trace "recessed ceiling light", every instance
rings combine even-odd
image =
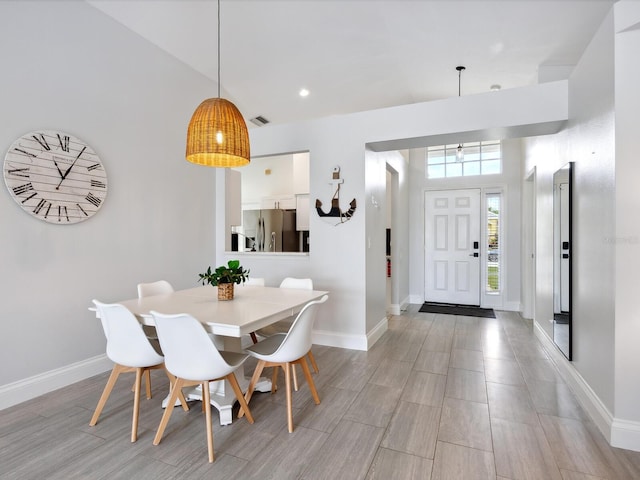
[[[301,90],[300,88],[299,95],[302,97],[307,97],[310,93],[309,89],[303,88]]]
[[[492,84],[490,88],[491,91],[497,91],[501,90],[501,85],[497,84]]]

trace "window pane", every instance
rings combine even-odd
[[[464,156],[463,161],[458,161],[456,157],[458,144],[453,144],[427,147],[425,166],[426,178],[435,178],[496,174],[500,174],[502,162],[500,141],[493,140],[482,142],[470,142],[463,144]]]
[[[501,205],[501,194],[488,194],[486,198],[487,233],[486,246],[488,258],[487,263],[487,279],[486,292],[495,294],[500,292],[501,286],[501,277],[500,273],[501,261],[500,244],[501,246],[500,231],[500,225],[501,217],[500,213]]]
[[[444,155],[444,150],[436,150],[438,151],[434,151],[428,152],[427,157],[429,166],[430,165],[435,164],[439,164],[444,163],[445,160]]]
[[[449,177],[453,177],[462,176],[462,170],[463,164],[462,162],[459,162],[455,163],[451,163],[447,164],[446,176]]]
[[[482,173],[483,175],[490,174],[499,174],[501,169],[500,160],[491,160],[489,161],[483,161],[482,164]]]
[[[482,149],[482,157],[484,160],[499,159],[500,157],[500,144],[488,145],[483,144]]]
[[[449,163],[454,163],[457,161],[456,157],[456,153],[457,145],[455,148],[449,149],[446,150],[446,162]]]
[[[464,176],[480,175],[480,162],[467,162],[465,159],[464,166]]]
[[[428,166],[428,178],[441,178],[445,177],[445,167],[442,163],[442,165],[434,165]]]
[[[465,162],[470,161],[476,161],[480,160],[480,147],[476,146],[472,146],[470,147],[465,145],[464,148],[464,160]]]

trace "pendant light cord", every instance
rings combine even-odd
[[[217,23],[218,21],[217,28],[217,57],[218,63],[217,67],[218,89],[218,98],[221,98],[220,91],[221,91],[220,82],[220,66],[221,62],[220,55],[221,48],[220,47],[220,40],[221,36],[220,31],[220,0],[218,0],[217,5]]]

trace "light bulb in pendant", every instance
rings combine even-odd
[[[463,146],[460,144],[459,144],[456,150],[456,161],[460,162],[464,161],[464,153]]]
[[[223,143],[224,139],[224,137],[222,131],[218,131],[216,134],[216,143],[220,145]]]

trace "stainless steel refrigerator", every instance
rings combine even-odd
[[[243,211],[243,222],[244,234],[247,238],[245,241],[245,251],[274,252],[295,252],[299,251],[299,236],[296,230],[296,210],[268,209],[262,210],[247,210]]]

